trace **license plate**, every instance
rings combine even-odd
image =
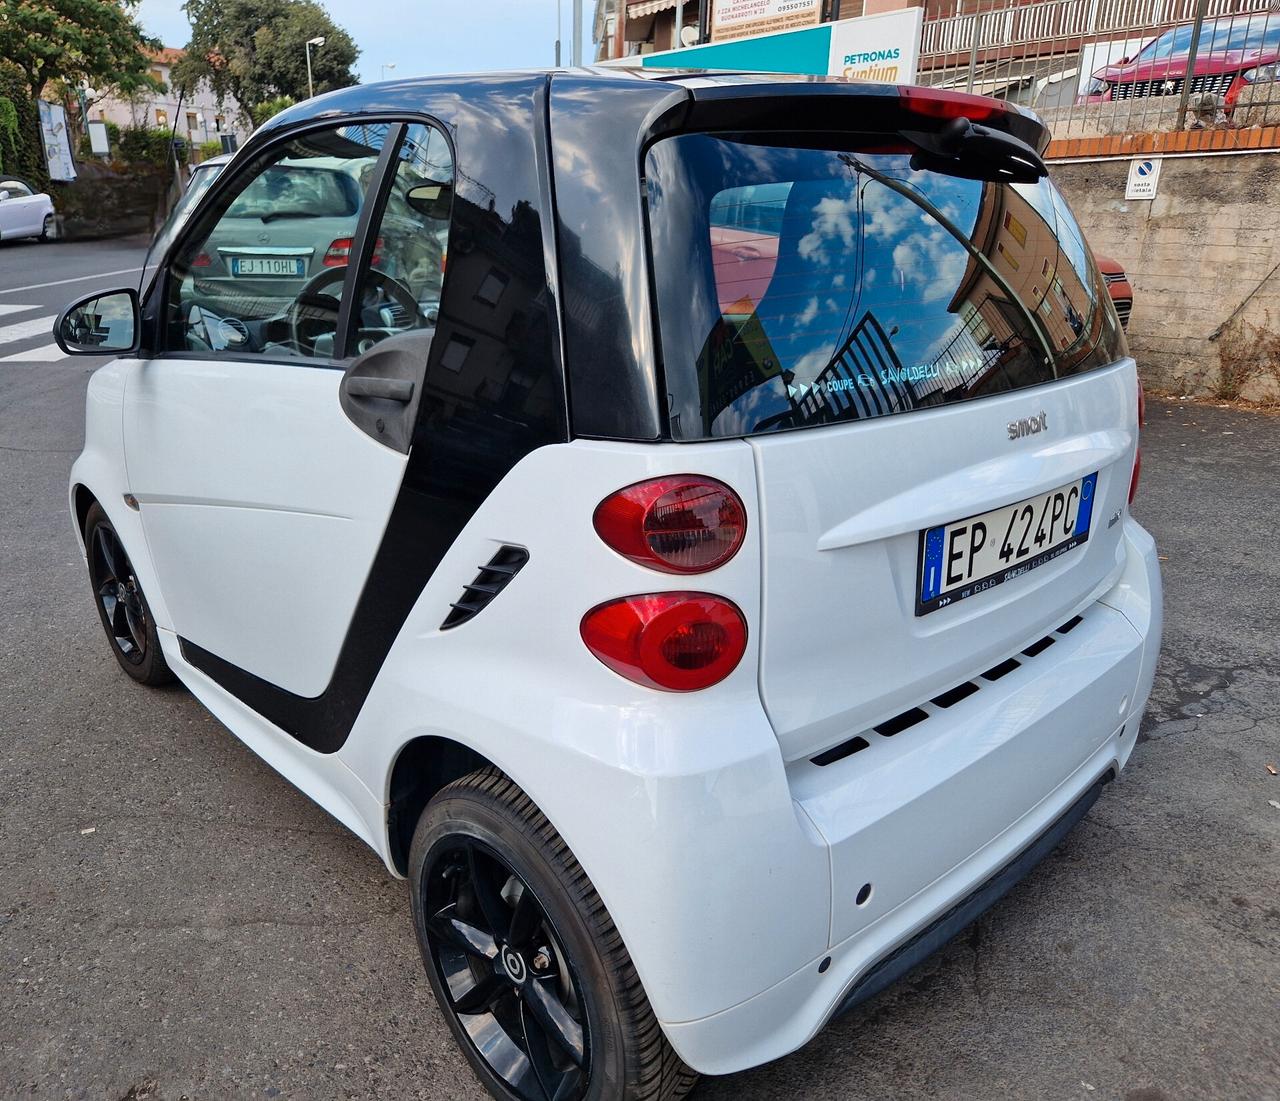
[[[1096,472],[1047,492],[988,512],[921,531],[920,535],[919,580],[916,616],[927,614],[1015,579],[1088,541],[1097,479]]]
[[[232,257],[231,262],[231,272],[233,276],[301,277],[305,275],[305,262],[302,258],[286,257]]]

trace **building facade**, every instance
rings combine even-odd
[[[221,102],[203,81],[193,96],[180,98],[177,89],[173,87],[172,68],[184,56],[185,50],[164,46],[159,50],[146,52],[152,77],[165,85],[165,92],[149,92],[125,99],[108,94],[96,98],[93,89],[85,89],[88,105],[87,121],[105,121],[126,128],[167,129],[196,148],[210,141],[220,141],[226,151],[236,149],[252,129],[251,121],[239,103],[229,96]]]

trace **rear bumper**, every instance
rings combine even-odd
[[[779,1057],[807,1042],[841,1007],[879,991],[969,923],[1049,851],[1094,798],[1103,781],[1122,769],[1133,747],[1152,681],[1162,625],[1160,584],[1154,543],[1134,521],[1126,519],[1120,580],[1082,613],[1082,619],[1014,671],[912,729],[823,768],[803,760],[786,769],[795,812],[825,845],[831,866],[828,897],[792,897],[794,908],[825,908],[830,916],[827,944],[818,946],[808,963],[784,976],[769,975],[769,959],[741,962],[760,973],[759,993],[717,1013],[690,1020],[662,1022],[669,1040],[688,1064],[705,1073],[729,1073]],[[712,899],[687,899],[681,907],[716,922]]]

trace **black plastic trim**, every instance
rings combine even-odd
[[[1057,819],[1013,859],[928,926],[874,965],[851,987],[829,1019],[840,1015],[884,990],[933,955],[993,906],[1049,855],[1089,810],[1113,775],[1110,770],[1090,787]]]

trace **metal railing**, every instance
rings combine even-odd
[[[977,11],[960,11],[964,0],[950,0],[952,12],[925,20],[919,74],[920,83],[997,96],[1036,109],[1058,137],[1209,127],[1220,128],[1280,124],[1280,83],[1276,80],[1280,49],[1280,0],[1000,0]]]

